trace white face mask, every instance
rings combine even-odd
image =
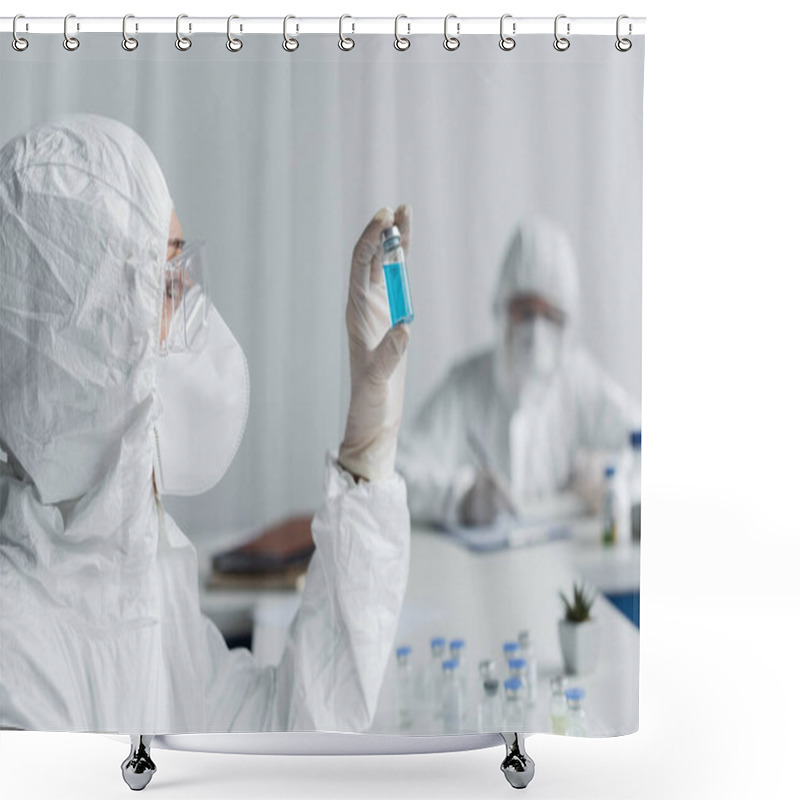
[[[209,490],[220,480],[230,465],[237,451],[243,435],[249,407],[249,375],[245,355],[236,339],[213,305],[209,304],[207,341],[197,352],[173,352],[159,358],[157,370],[157,386],[163,410],[155,428],[155,469],[156,485],[161,495],[197,495]]]
[[[562,351],[562,336],[560,328],[554,323],[538,316],[532,320],[510,324],[508,339],[508,354],[510,371],[519,386],[536,379],[545,379],[553,375],[560,366]]]

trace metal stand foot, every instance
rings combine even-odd
[[[131,749],[129,755],[121,764],[122,776],[126,783],[132,790],[137,791],[144,789],[149,783],[157,768],[150,756],[150,745],[153,735],[131,735]]]
[[[501,733],[506,745],[507,754],[500,767],[510,785],[516,789],[525,789],[535,775],[535,764],[525,750],[524,737],[517,733]]]

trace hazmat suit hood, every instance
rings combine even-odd
[[[163,278],[172,202],[158,162],[140,137],[124,124],[96,115],[69,115],[35,126],[6,142],[0,154],[0,445],[8,457],[0,462],[0,558],[3,590],[0,605],[2,679],[0,709],[4,723],[35,730],[146,730],[156,724],[169,731],[193,720],[191,706],[169,699],[179,695],[171,676],[179,676],[192,691],[200,691],[203,675],[184,657],[203,633],[183,610],[196,603],[196,561],[191,545],[173,524],[160,526],[161,509],[152,488],[153,429],[160,407],[155,389]]]
[[[0,413],[0,444],[26,473],[43,505],[84,500],[91,502],[137,496],[152,472],[152,444],[145,432],[151,427],[155,410],[155,373],[161,309],[161,271],[166,255],[172,200],[156,159],[138,134],[120,122],[89,114],[66,116],[32,128],[8,141],[0,155],[0,366],[3,386]]]
[[[518,401],[521,388],[514,376],[508,346],[508,306],[514,297],[523,294],[536,294],[564,313],[565,319],[563,330],[563,358],[567,357],[575,339],[579,299],[579,282],[575,254],[566,232],[552,220],[542,215],[536,215],[527,221],[516,226],[508,240],[493,298],[493,310],[495,322],[495,378],[504,395],[514,404]]]

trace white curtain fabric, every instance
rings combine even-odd
[[[25,54],[3,47],[0,75],[0,140],[63,111],[88,111],[118,118],[138,131],[159,158],[187,238],[204,238],[208,243],[213,299],[248,355],[251,379],[250,415],[243,445],[223,481],[204,497],[169,501],[169,507],[186,534],[201,542],[231,529],[253,528],[295,512],[310,511],[319,503],[325,450],[337,448],[343,429],[349,390],[344,312],[351,251],[365,224],[380,205],[413,204],[413,243],[407,261],[415,310],[406,389],[406,418],[413,414],[452,362],[490,342],[494,333],[489,300],[512,227],[534,212],[544,212],[565,227],[576,249],[581,282],[580,339],[633,398],[641,401],[641,119],[630,119],[631,109],[641,109],[642,70],[629,63],[644,58],[643,43],[624,55],[613,49],[614,36],[580,37],[566,53],[556,53],[548,36],[524,37],[511,53],[500,50],[497,36],[465,36],[459,51],[446,52],[439,36],[418,36],[407,53],[396,52],[388,36],[359,36],[353,52],[340,52],[336,35],[305,35],[297,53],[285,54],[276,35],[246,37],[242,52],[229,54],[221,36],[197,35],[189,52],[177,52],[172,35],[143,36],[137,52],[124,52],[118,35],[91,34],[65,59],[60,36],[36,37]]]

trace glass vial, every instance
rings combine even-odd
[[[431,642],[431,659],[429,663],[426,678],[425,700],[434,719],[440,719],[442,715],[442,702],[443,664],[446,641],[444,637],[432,637]]]
[[[538,692],[538,672],[536,659],[534,653],[534,648],[529,631],[524,630],[519,633],[518,638],[520,649],[520,656],[526,660],[526,680],[528,692],[528,706],[531,707],[536,704]]]
[[[482,690],[478,710],[478,728],[480,732],[500,732],[502,727],[502,711],[501,698],[499,690],[499,681],[493,677],[487,677],[482,682]]]
[[[616,478],[616,468],[610,465],[606,467],[604,475],[605,479],[604,496],[603,521],[603,526],[602,541],[605,546],[614,546],[617,542],[617,515]]]
[[[549,715],[550,731],[555,734],[564,735],[566,730],[566,724],[567,704],[564,692],[564,678],[561,676],[551,678],[550,684],[551,696],[550,694]]]
[[[401,646],[396,649],[397,668],[396,673],[396,725],[401,729],[410,727],[413,721],[413,677],[411,661],[411,646]]]
[[[402,323],[409,323],[413,321],[414,315],[403,248],[402,249],[400,230],[396,225],[382,231],[383,269],[388,298],[392,326]]]
[[[442,690],[443,702],[442,706],[443,714],[443,727],[445,733],[456,733],[460,731],[463,714],[464,701],[461,690],[461,684],[457,672],[459,663],[454,659],[448,659],[442,663],[443,675],[443,685]]]
[[[505,730],[519,732],[524,730],[525,726],[525,706],[524,689],[522,683],[518,677],[512,677],[505,680],[504,684],[505,692],[505,707],[504,712]]]
[[[566,690],[564,693],[567,705],[565,732],[565,736],[570,736],[583,737],[587,736],[587,727],[586,716],[582,706],[582,703],[585,693],[583,689],[578,687],[573,687]]]

